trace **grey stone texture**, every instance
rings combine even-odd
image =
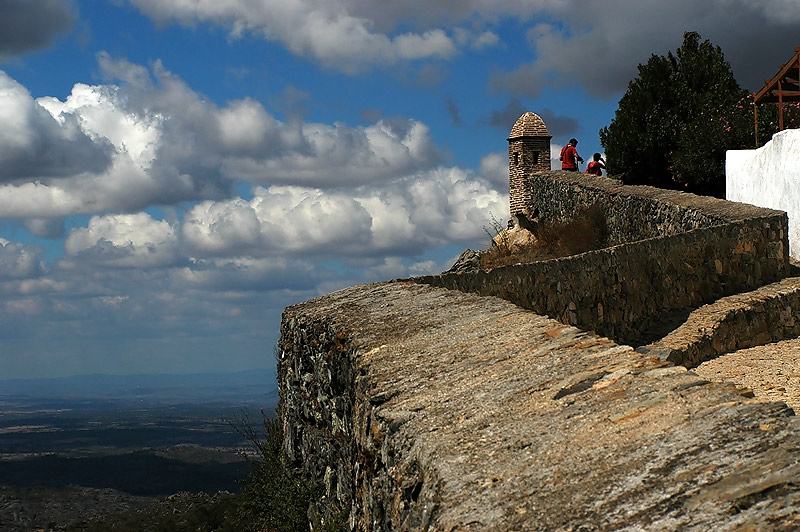
[[[617,181],[559,171],[527,176],[533,199],[529,210],[543,223],[567,220],[587,206],[596,206],[603,214],[609,247],[572,256],[469,273],[447,273],[416,278],[418,282],[485,295],[497,296],[539,313],[582,328],[596,331],[623,343],[638,344],[671,313],[684,313],[725,296],[751,290],[785,278],[789,272],[787,216],[784,212],[678,192],[638,186],[622,186]]]
[[[507,301],[404,281],[352,287],[284,310],[279,347],[280,412],[290,464],[306,475],[325,481],[327,494],[315,516],[338,505],[350,509],[350,527],[357,531],[402,530],[459,531],[664,531],[800,530],[800,426],[787,405],[745,398],[733,385],[710,383],[659,358],[525,310]]]

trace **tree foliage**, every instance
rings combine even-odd
[[[263,431],[259,432],[245,413],[243,418],[233,424],[234,428],[251,443],[258,452],[259,460],[255,462],[247,483],[242,492],[241,505],[244,514],[251,519],[255,519],[263,529],[272,532],[294,532],[308,529],[307,510],[311,501],[321,496],[321,487],[312,482],[297,478],[284,464],[282,448],[282,433],[280,420],[268,418],[262,411]]]
[[[724,197],[725,167],[725,150],[754,147],[752,99],[738,84],[720,48],[694,32],[686,32],[680,48],[663,56],[652,55],[646,64],[638,66],[638,76],[630,82],[610,125],[600,130],[600,140],[605,151],[609,172],[629,184],[647,184],[664,188],[678,188],[698,193]]]

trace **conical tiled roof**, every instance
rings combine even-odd
[[[550,135],[544,122],[540,116],[532,112],[526,112],[518,119],[512,128],[508,139],[526,136],[542,137],[543,136],[549,137]]]

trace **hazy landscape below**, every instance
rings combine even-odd
[[[36,529],[63,530],[66,525],[104,514],[143,507],[157,500],[179,492],[237,491],[249,468],[246,456],[249,450],[243,437],[230,425],[247,414],[259,424],[262,412],[272,416],[278,399],[273,377],[267,370],[218,375],[148,375],[126,376],[93,375],[58,379],[0,380],[0,531],[11,532]]]

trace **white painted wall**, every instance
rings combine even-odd
[[[760,148],[753,150],[731,150],[726,152],[726,199],[758,206],[786,211],[789,219],[789,239],[790,255],[796,259],[800,259],[800,130],[794,129],[776,133],[770,142]]]

